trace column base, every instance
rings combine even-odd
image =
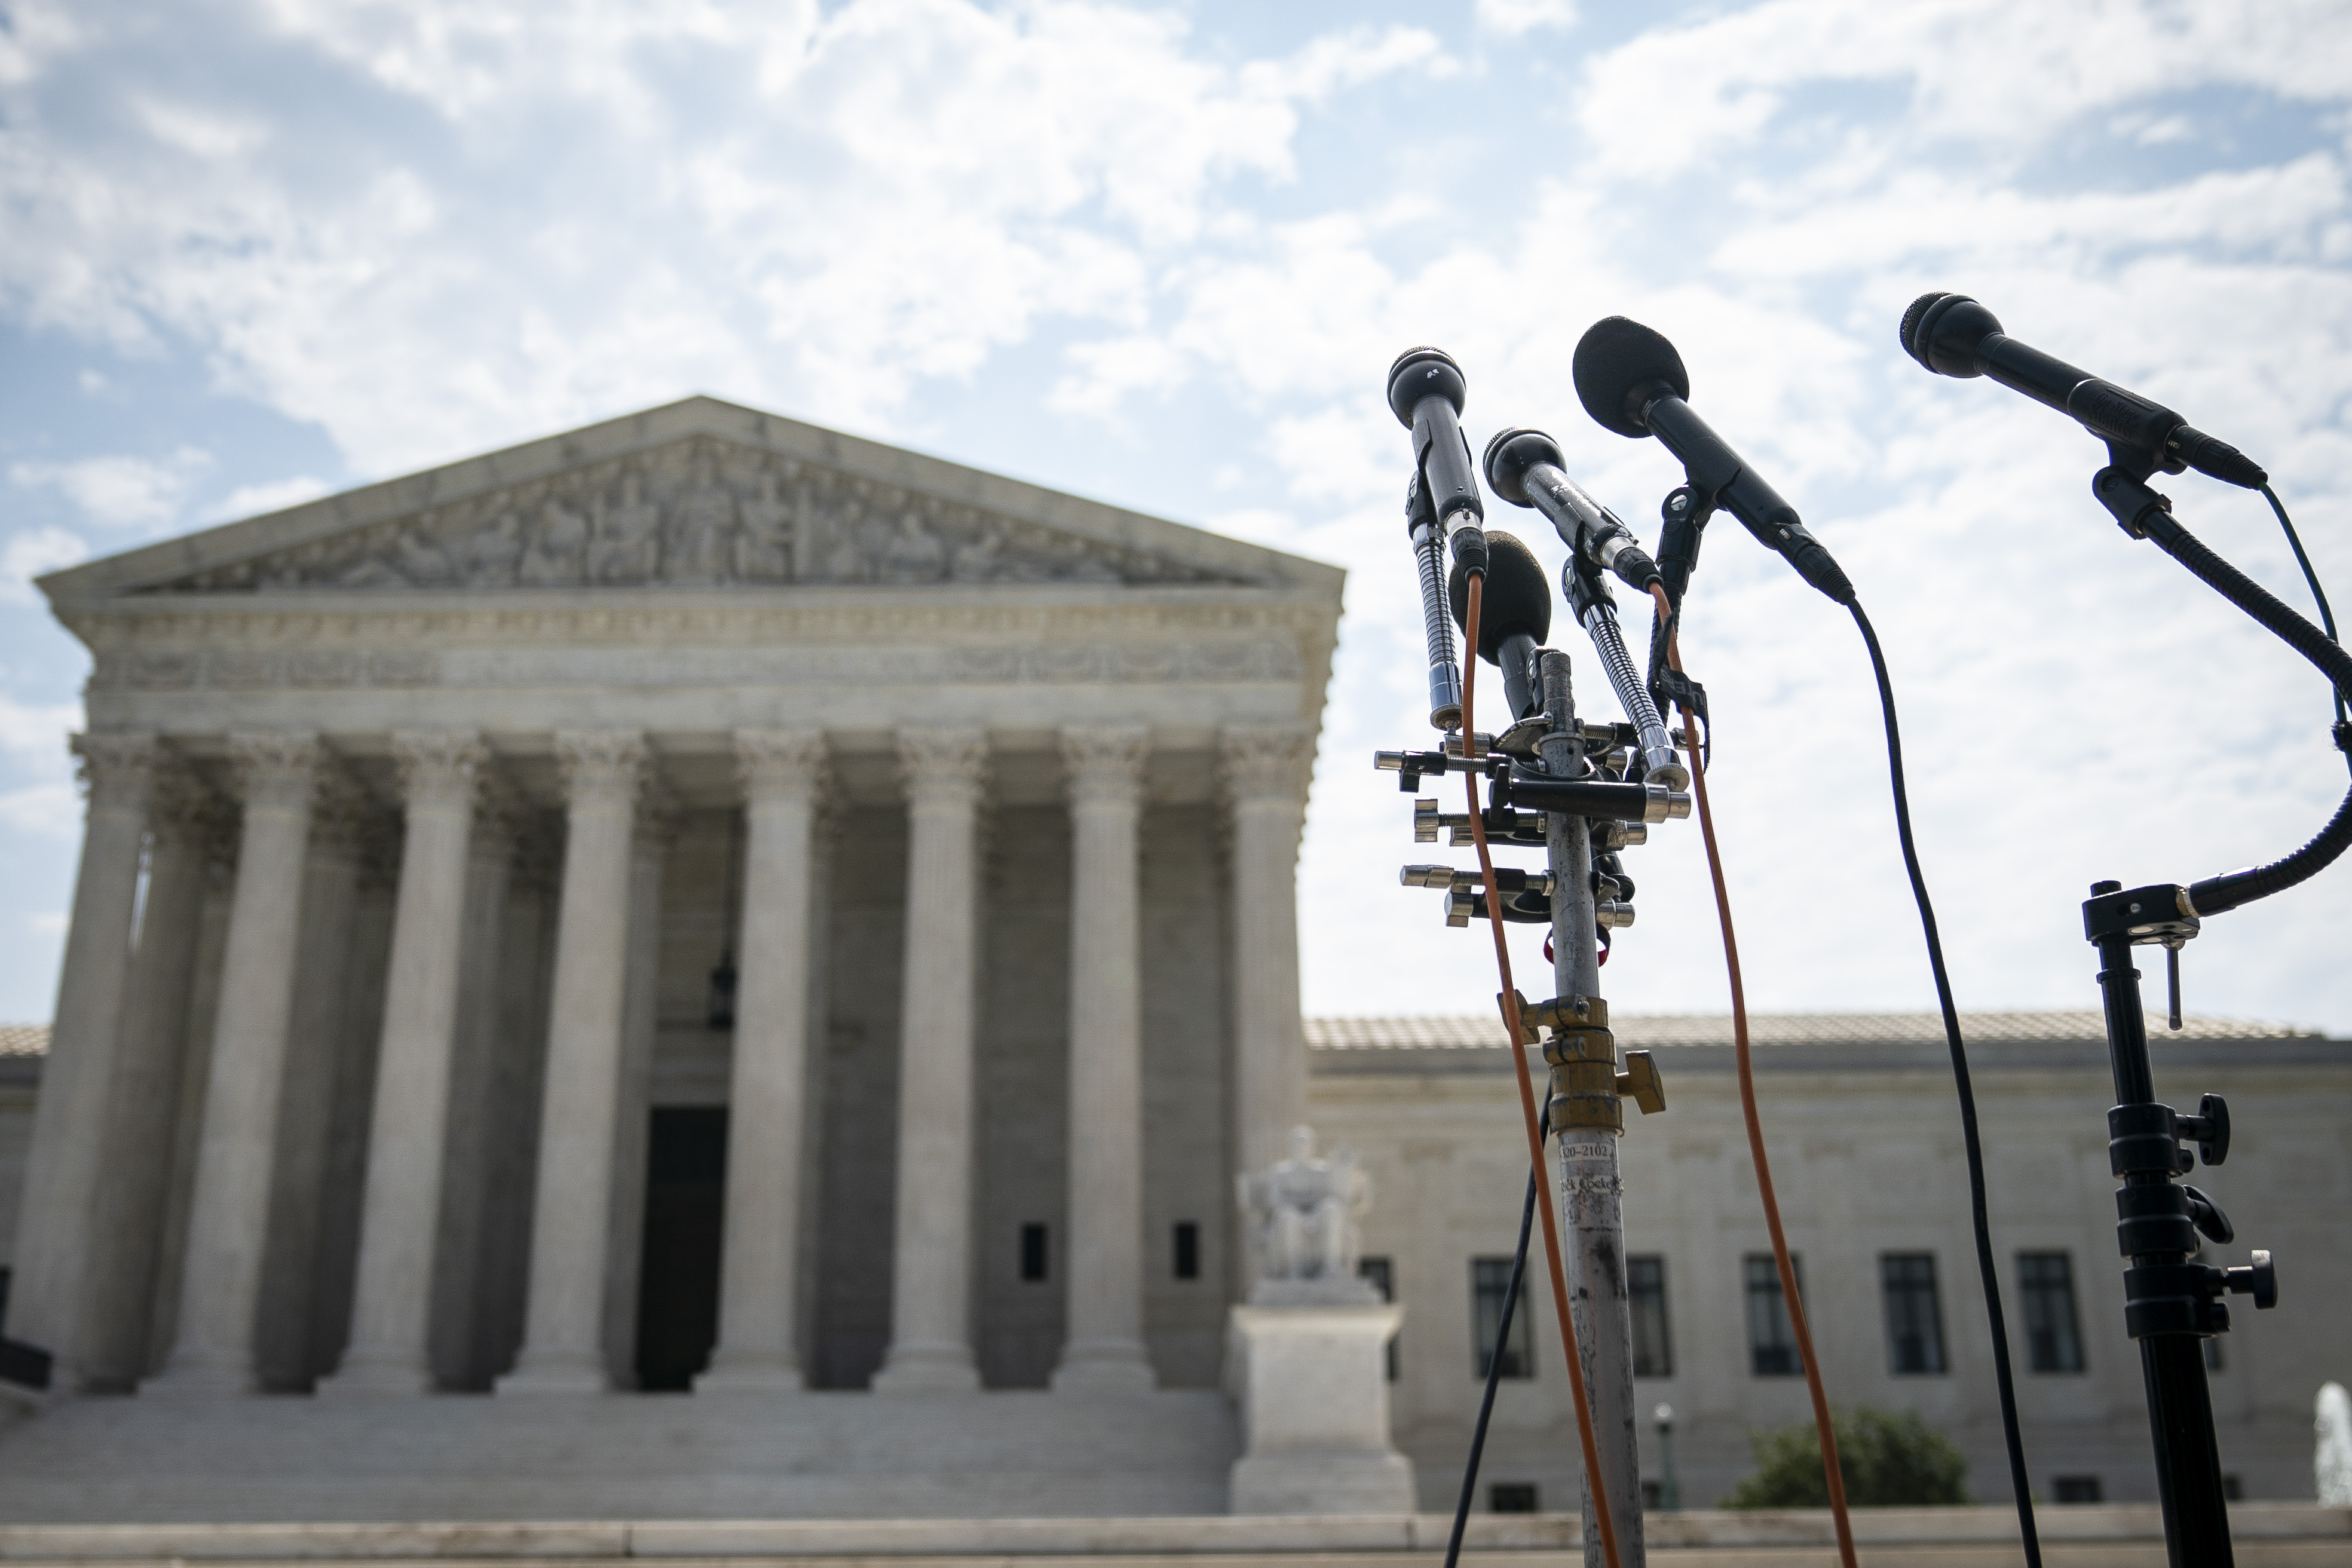
[[[514,1370],[494,1381],[493,1391],[498,1395],[558,1394],[562,1395],[601,1394],[613,1391],[613,1383],[600,1357],[583,1352],[544,1352],[535,1355],[527,1350]]]
[[[805,1380],[796,1362],[789,1356],[751,1352],[729,1353],[724,1348],[714,1353],[710,1367],[691,1381],[694,1394],[797,1394],[805,1390]]]
[[[979,1378],[968,1346],[938,1344],[934,1345],[893,1345],[887,1352],[884,1366],[873,1376],[870,1387],[876,1394],[977,1394],[980,1389]]]
[[[409,1353],[356,1349],[347,1352],[335,1372],[317,1381],[316,1396],[328,1399],[415,1396],[436,1394],[438,1385],[429,1367]]]
[[[161,1372],[137,1385],[140,1396],[168,1399],[234,1397],[258,1394],[260,1390],[250,1357],[199,1352],[173,1353]]]
[[[1099,1341],[1066,1345],[1061,1361],[1051,1375],[1051,1388],[1057,1393],[1128,1394],[1151,1393],[1157,1389],[1156,1374],[1141,1344],[1132,1342]]]

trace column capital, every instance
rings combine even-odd
[[[1068,777],[1069,793],[1073,803],[1134,804],[1140,792],[1150,751],[1150,732],[1147,727],[1137,726],[1118,728],[1066,727],[1060,733],[1060,747]]]
[[[1227,797],[1235,804],[1261,799],[1294,805],[1303,802],[1308,784],[1315,748],[1314,731],[1299,723],[1227,726],[1219,732],[1219,777]]]
[[[646,747],[640,731],[559,731],[554,738],[555,755],[570,805],[604,804],[629,805],[635,803],[643,782]]]
[[[467,731],[402,731],[393,733],[392,747],[401,783],[404,803],[410,808],[441,806],[470,809],[476,802],[479,772],[488,754],[478,732]]]
[[[734,735],[738,779],[747,802],[775,798],[814,798],[824,792],[827,770],[827,749],[824,731],[818,728],[778,730],[739,730]]]
[[[234,811],[194,771],[182,764],[168,762],[155,770],[149,815],[151,827],[159,844],[209,851],[217,858],[223,838],[235,833]]]
[[[969,803],[976,799],[984,785],[988,758],[987,732],[978,728],[935,727],[901,730],[896,736],[902,773],[910,803]]]
[[[316,789],[322,752],[317,734],[306,731],[256,731],[231,733],[229,743],[236,772],[241,800],[247,808],[307,809]]]
[[[68,736],[68,747],[77,759],[77,776],[88,793],[90,809],[144,810],[149,801],[158,753],[156,737],[148,732],[82,732]]]
[[[379,857],[382,849],[375,840],[397,828],[397,824],[387,824],[384,813],[366,790],[340,767],[319,769],[312,798],[312,842],[362,860]]]

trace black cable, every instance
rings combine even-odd
[[[2328,601],[2284,504],[2272,487],[2265,483],[2261,489],[2280,522],[2298,564],[2317,605],[2325,632],[2328,639],[2340,645],[2340,639]],[[2343,734],[2347,720],[2346,698],[2340,689],[2334,692],[2334,711],[2339,737]],[[2347,765],[2352,765],[2352,747],[2347,747]]]
[[[2001,1421],[2025,1559],[2029,1568],[2041,1568],[2038,1535],[2018,1417],[2006,1326],[1990,1236],[1980,1139],[1968,1060],[1940,943],[1938,928],[1916,849],[1909,813],[1895,707],[1887,666],[1870,621],[1857,602],[1848,605],[1870,654],[1882,705],[1895,816],[1903,858],[1917,906],[1949,1049],[1961,1117],[1978,1264],[1990,1320]]]
[[[1445,1568],[1456,1568],[1472,1501],[1515,1309],[1521,1289],[1538,1194],[1536,1175],[1529,1172],[1509,1289],[1506,1297],[1466,1464],[1445,1560]]]
[[[2301,654],[2330,679],[2340,698],[2352,689],[2352,655],[2210,549],[2164,511],[2152,508],[2137,521],[2145,534],[2196,576]],[[2294,886],[2320,871],[2352,847],[2352,792],[2348,794],[2329,823],[2309,843],[2277,861],[2205,879],[2188,889],[2191,902],[2200,915],[2219,914]]]

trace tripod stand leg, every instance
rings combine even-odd
[[[2193,1331],[2157,1331],[2136,1333],[2141,1354],[2159,1492],[2171,1568],[2229,1568],[2233,1562],[2202,1344]],[[2117,1110],[2156,1103],[2140,984],[2129,931],[2101,933],[2095,940]],[[2192,1261],[2193,1250],[2126,1253],[2126,1299],[2134,1297],[2133,1274],[2142,1268],[2159,1269]],[[2125,1190],[2171,1185],[2176,1173],[2167,1165],[2142,1163],[2123,1171]],[[2121,891],[2119,884],[2102,882],[2093,888],[2103,898]],[[2180,1228],[2191,1247],[2195,1237]]]
[[[2162,1335],[2142,1339],[2140,1344],[2160,1496],[2172,1568],[2228,1568],[2233,1558],[2216,1443],[2202,1344],[2193,1336]]]

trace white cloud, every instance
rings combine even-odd
[[[80,703],[45,704],[22,702],[0,693],[0,750],[37,763],[62,775],[69,771],[66,736],[81,722]]]
[[[74,564],[89,556],[89,546],[79,536],[52,525],[16,531],[0,549],[0,602],[35,604],[39,599],[31,581],[43,574]]]
[[[206,510],[205,521],[234,521],[286,509],[327,494],[331,487],[315,477],[304,475],[240,486],[219,502]]]
[[[1476,0],[1474,16],[1479,28],[1513,38],[1537,29],[1564,29],[1573,26],[1578,15],[1574,0]]]
[[[1445,68],[1435,37],[1419,29],[1354,30],[1312,39],[1287,58],[1226,64],[1191,47],[1181,18],[1119,6],[1042,0],[995,9],[960,0],[862,0],[830,10],[624,3],[566,14],[515,3],[336,5],[270,0],[262,24],[215,19],[198,47],[259,47],[316,80],[341,79],[407,130],[417,109],[442,123],[436,140],[381,131],[367,116],[304,120],[250,77],[205,94],[173,78],[169,98],[139,72],[28,74],[0,105],[16,132],[0,147],[0,195],[13,213],[0,289],[31,321],[134,346],[179,334],[213,353],[226,388],[321,424],[362,471],[391,470],[702,388],[848,424],[882,422],[918,383],[961,379],[1051,320],[1139,325],[1160,259],[1213,227],[1237,178],[1288,181],[1301,109],[1390,74]],[[42,111],[50,93],[118,103],[137,129],[97,143],[58,129]],[[170,31],[169,13],[86,24],[89,31]]]
[[[61,462],[29,460],[10,465],[10,480],[23,488],[53,488],[60,491],[93,522],[109,527],[151,526],[173,521],[192,484],[211,464],[209,454],[185,445],[162,461],[122,454]]]

